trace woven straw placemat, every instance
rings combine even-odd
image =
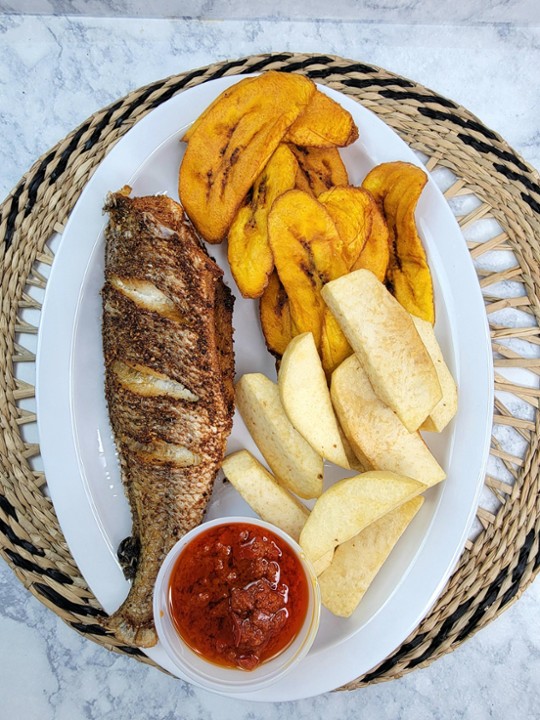
[[[301,73],[346,94],[377,114],[425,159],[426,165],[445,185],[445,193],[458,218],[476,265],[490,322],[495,368],[495,412],[490,457],[476,539],[469,541],[458,566],[431,612],[398,650],[370,672],[345,687],[350,689],[400,676],[449,652],[508,607],[534,579],[540,564],[540,501],[538,472],[539,334],[540,303],[539,282],[540,191],[538,174],[499,137],[465,109],[414,82],[369,65],[330,56],[281,53],[246,58],[216,64],[164,79],[135,91],[93,115],[34,164],[2,204],[0,220],[0,254],[2,265],[0,332],[0,413],[0,553],[27,588],[74,629],[109,649],[150,662],[138,649],[119,645],[95,621],[104,612],[90,592],[70,554],[45,488],[43,473],[35,469],[40,446],[26,440],[26,430],[36,419],[30,407],[35,387],[20,379],[19,366],[35,361],[24,340],[37,332],[37,323],[27,319],[29,309],[39,313],[40,305],[29,288],[45,288],[46,280],[39,263],[52,264],[54,257],[47,244],[54,232],[60,231],[90,176],[113,144],[148,112],[182,90],[221,76],[272,69]],[[518,439],[523,451],[513,455],[509,450]],[[525,375],[516,379],[516,370]]]

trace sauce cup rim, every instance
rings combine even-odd
[[[185,679],[206,689],[224,693],[254,692],[276,682],[301,662],[311,648],[319,627],[321,608],[320,589],[314,569],[300,545],[284,531],[271,523],[250,516],[230,516],[204,521],[180,538],[166,556],[160,568],[154,588],[153,604],[154,620],[159,641],[167,656]],[[226,668],[208,661],[190,648],[175,629],[169,610],[168,600],[170,576],[177,559],[185,547],[202,532],[213,527],[240,523],[250,524],[268,530],[287,542],[300,561],[307,578],[309,595],[306,616],[300,630],[293,641],[279,653],[250,671],[234,668]]]

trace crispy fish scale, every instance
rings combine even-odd
[[[216,473],[215,461],[208,457],[194,467],[178,467],[171,464],[157,464],[136,452],[124,451],[122,464],[124,481],[129,490],[129,498],[132,510],[138,521],[137,525],[141,550],[136,573],[127,598],[117,611],[105,621],[106,626],[122,641],[142,647],[152,647],[157,641],[152,612],[152,590],[160,567],[167,553],[179,538],[201,522]]]
[[[335,186],[348,185],[349,183],[347,171],[337,148],[333,147],[327,148],[309,147],[290,145],[299,165],[299,171],[297,175],[296,188],[317,196]]]
[[[358,139],[358,130],[350,113],[339,104],[318,89],[312,97],[305,110],[291,126],[285,136],[285,141],[301,146],[323,147],[346,146]]]
[[[269,240],[274,256],[275,266],[288,297],[291,316],[297,333],[312,331],[316,345],[320,352],[325,308],[321,295],[321,289],[325,283],[346,273],[347,269],[342,257],[341,241],[331,217],[320,202],[306,193],[295,189],[284,194],[275,201],[268,219]]]
[[[335,224],[343,244],[343,255],[346,265],[350,269],[354,266],[371,233],[373,221],[373,201],[370,195],[363,189],[351,186],[335,187],[319,195],[318,200],[324,205]]]
[[[244,297],[256,298],[263,294],[274,265],[272,251],[268,242],[267,222],[268,214],[276,197],[295,187],[298,164],[288,145],[280,144],[256,180],[248,203],[239,210],[231,226],[228,236],[228,258],[232,273],[240,291]]]
[[[194,130],[188,134],[189,142],[179,171],[179,197],[191,220],[204,239],[211,243],[219,243],[224,239],[237,211],[258,176],[281,141],[286,131],[304,109],[315,91],[315,85],[305,76],[270,71],[255,78],[241,81],[228,90],[203,114]]]
[[[435,318],[432,279],[425,251],[418,233],[414,214],[418,200],[427,181],[427,175],[422,169],[412,164],[401,162],[379,164],[364,179],[363,186],[372,193],[376,201],[381,205],[388,225],[390,236],[390,258],[386,277],[386,281],[397,300],[412,314],[433,323]]]
[[[259,309],[261,326],[268,350],[276,357],[281,357],[290,341],[297,334],[291,315],[287,294],[279,278],[278,273],[274,270],[270,276],[266,287],[260,299]]]
[[[181,208],[169,205],[172,201],[145,199],[134,201],[121,192],[110,196],[105,209],[111,214],[106,233],[105,284],[103,291],[103,343],[105,363],[105,391],[112,428],[119,453],[123,482],[133,515],[132,537],[120,549],[128,548],[127,556],[138,553],[138,563],[128,569],[134,581],[122,606],[102,622],[120,641],[148,648],[157,642],[152,613],[152,590],[162,559],[179,537],[200,522],[225,450],[226,439],[232,426],[233,398],[232,298],[222,279],[222,272],[203,250],[191,228],[183,221]]]

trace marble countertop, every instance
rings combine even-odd
[[[182,20],[0,15],[0,82],[2,90],[0,157],[0,192],[4,197],[32,162],[90,114],[134,88],[162,77],[218,60],[271,51],[324,52],[374,64],[413,79],[462,104],[500,134],[530,163],[540,168],[540,86],[537,79],[540,62],[540,28],[506,23],[408,25],[393,23],[386,12],[383,23],[327,20]],[[0,561],[0,716],[26,720],[185,719],[312,718],[412,718],[505,718],[538,717],[540,698],[540,584],[536,581],[516,604],[450,655],[401,679],[348,693],[332,693],[294,703],[258,704],[216,697],[127,658],[117,656],[78,636],[24,589],[7,565]]]

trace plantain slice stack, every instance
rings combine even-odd
[[[416,227],[415,208],[428,176],[421,169],[409,163],[389,161],[370,170],[360,188],[351,186],[340,150],[358,139],[358,130],[351,115],[303,75],[271,71],[242,80],[222,93],[199,117],[182,136],[188,145],[179,172],[179,196],[189,217],[203,239],[212,244],[228,239],[228,261],[242,296],[260,300],[260,322],[268,349],[279,359],[293,336],[311,331],[327,375],[352,353],[346,338],[321,297],[323,284],[358,269],[370,270],[409,312],[433,324],[434,308],[432,281],[426,255]]]
[[[179,197],[196,229],[207,242],[218,243],[223,240],[238,210],[251,187],[281,141],[285,133],[306,107],[316,89],[314,83],[304,76],[270,71],[257,77],[242,80],[220,95],[198,119],[183,137],[188,143],[179,174]]]

